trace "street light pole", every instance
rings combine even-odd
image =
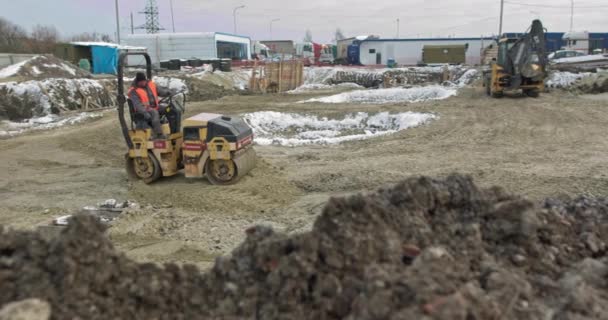
[[[173,4],[173,0],[170,0],[170,8],[171,12],[172,24],[173,33],[177,32],[176,31],[175,28],[174,11]]]
[[[246,8],[245,7],[245,5],[240,5],[242,6],[235,7],[233,11],[234,23],[234,34],[237,34],[237,20],[236,13],[238,9]]]
[[[121,40],[120,33],[120,28],[119,15],[119,11],[118,0],[115,0],[116,19],[116,30],[117,38],[117,42],[119,45]]]
[[[280,21],[280,19],[273,19],[275,20],[271,20],[270,25],[270,39],[273,40],[273,29],[272,27],[274,22]]]
[[[398,17],[396,21],[397,23],[397,40],[400,36],[400,20]]]
[[[500,39],[502,35],[503,26],[503,22],[504,6],[504,0],[501,0],[500,14],[499,31],[498,38]]]
[[[571,17],[570,28],[570,32],[573,32],[574,16],[574,0],[571,0]]]

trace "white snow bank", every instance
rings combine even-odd
[[[82,97],[81,92],[88,96],[93,96],[101,92],[105,92],[106,89],[97,81],[89,79],[47,79],[39,81],[34,80],[23,82],[12,82],[0,83],[0,92],[4,92],[9,97],[25,101],[33,105],[34,113],[37,116],[43,116],[51,113],[51,107],[54,105],[67,108],[70,104],[79,105]]]
[[[312,115],[266,111],[244,114],[244,119],[253,129],[256,136],[255,140],[257,144],[266,145],[296,146],[314,144],[336,144],[347,141],[367,139],[390,134],[410,128],[419,126],[437,118],[435,114],[425,113],[408,112],[393,114],[384,112],[371,115],[363,112],[348,114],[342,119],[332,119]]]
[[[18,63],[11,65],[8,66],[2,69],[0,69],[0,78],[6,78],[14,76],[20,71],[22,66],[23,66],[32,60],[37,57],[33,57],[33,58],[28,59]]]
[[[152,80],[159,86],[165,87],[173,91],[180,92],[185,91],[187,94],[188,90],[188,87],[186,83],[183,79],[178,78],[162,77],[156,77]]]
[[[469,69],[456,81],[456,85],[460,87],[463,87],[470,84],[474,81],[479,77],[479,71],[475,69]]]
[[[337,78],[338,73],[358,74],[364,76],[382,78],[383,74],[388,72],[397,73],[401,72],[415,74],[424,74],[435,73],[439,74],[444,72],[446,67],[451,72],[461,70],[462,67],[458,66],[427,66],[423,67],[414,67],[392,68],[383,68],[377,69],[345,67],[310,67],[304,68],[304,84],[328,84],[331,80]]]
[[[82,113],[71,116],[63,117],[55,115],[49,115],[42,117],[28,119],[27,121],[19,122],[5,121],[7,120],[0,121],[0,137],[13,137],[30,131],[54,129],[63,126],[76,124],[88,120],[102,117],[102,113]]]
[[[549,79],[546,80],[546,86],[553,88],[564,88],[568,87],[572,85],[576,82],[583,78],[591,75],[591,73],[582,73],[560,72],[555,72],[550,75]]]
[[[357,84],[353,83],[342,83],[337,85],[317,84],[305,84],[293,90],[286,92],[292,94],[307,93],[307,92],[323,90],[344,89],[362,89],[363,87]]]
[[[321,102],[322,103],[350,103],[373,104],[380,104],[406,102],[420,102],[430,100],[439,100],[448,98],[457,94],[457,89],[453,88],[438,86],[431,86],[408,88],[399,88],[368,90],[359,90],[326,97],[310,99],[305,101],[299,103]]]
[[[608,60],[608,55],[600,54],[596,55],[590,55],[575,57],[557,59],[553,61],[554,64],[573,63],[590,62],[597,61]]]
[[[234,88],[241,90],[245,90],[249,87],[249,83],[252,76],[252,70],[235,69],[231,72],[224,72],[217,70],[213,73],[225,79],[230,81],[234,84]]]

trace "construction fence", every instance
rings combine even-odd
[[[249,87],[251,92],[260,93],[276,93],[289,91],[295,89],[303,84],[304,77],[303,62],[296,60],[291,61],[285,61],[269,63],[259,66],[257,64],[253,66],[253,69]]]

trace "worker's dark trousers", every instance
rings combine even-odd
[[[161,125],[159,112],[156,110],[152,109],[148,111],[147,111],[150,115],[151,116],[150,123],[152,127],[155,134],[159,135],[163,134]]]
[[[160,111],[161,115],[165,116],[170,126],[172,134],[180,132],[181,128],[181,120],[182,114],[180,108],[176,108],[175,106],[171,106],[171,107],[169,112],[164,111],[167,109],[161,109]]]

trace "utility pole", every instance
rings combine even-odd
[[[237,20],[236,13],[238,9],[246,8],[245,7],[245,5],[241,5],[241,6],[236,7],[233,9],[234,25],[234,33],[236,36],[237,32]]]
[[[134,25],[133,12],[130,13],[131,29],[131,34],[134,34]]]
[[[396,21],[397,23],[397,39],[399,39],[400,35],[400,20],[398,17]]]
[[[570,28],[570,32],[573,32],[574,16],[574,0],[571,0],[571,17]]]
[[[174,34],[176,32],[175,27],[174,13],[173,4],[173,0],[170,0],[170,6],[172,22],[172,28]]]
[[[277,18],[278,19],[271,20],[270,25],[270,40],[273,40],[273,23],[281,20]]]
[[[119,45],[121,41],[120,32],[120,26],[119,15],[119,11],[118,0],[115,0],[116,19],[116,32],[117,42]]]
[[[499,31],[498,38],[500,39],[502,36],[503,27],[503,23],[504,5],[504,0],[501,0],[500,17],[499,27]]]

